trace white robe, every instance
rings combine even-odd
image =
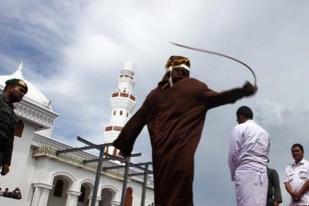
[[[252,120],[247,120],[246,122],[238,125],[234,128],[231,141],[228,160],[231,176],[231,178],[235,183],[237,202],[237,206],[265,206],[266,202],[268,185],[267,168],[268,158],[270,146],[270,139],[268,133],[261,127]]]

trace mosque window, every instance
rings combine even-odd
[[[126,117],[130,116],[129,115],[128,111],[126,114]]]
[[[117,156],[117,149],[115,147],[113,151],[113,156]]]
[[[104,149],[104,152],[107,153],[108,153],[108,147],[107,145]]]
[[[115,112],[114,110],[113,115],[116,115],[116,111]]]
[[[120,115],[124,114],[123,113],[122,109],[120,112]]]
[[[80,191],[81,193],[79,197],[78,198],[79,203],[80,202],[84,202],[85,198],[85,196],[86,188],[83,186],[81,186],[81,190]]]
[[[61,197],[63,192],[64,181],[62,180],[57,180],[54,191],[54,196],[59,197]]]

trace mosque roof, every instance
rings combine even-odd
[[[23,99],[27,101],[29,101],[34,104],[50,111],[52,111],[51,101],[34,85],[29,81],[24,78],[23,75],[22,71],[23,67],[23,63],[21,62],[18,67],[16,71],[12,74],[8,75],[0,75],[0,88],[3,89],[4,89],[5,85],[5,81],[9,79],[16,78],[21,79],[25,81],[28,87],[28,91],[24,97]]]

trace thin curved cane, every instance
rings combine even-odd
[[[254,85],[256,88],[257,83],[257,79],[255,74],[253,70],[245,63],[237,59],[227,55],[212,51],[203,49],[196,48],[180,44],[172,42],[168,42],[176,46],[182,47],[188,49],[197,51],[205,53],[207,53],[220,56],[233,60],[243,65],[252,73],[254,80]]]

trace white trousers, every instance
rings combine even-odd
[[[263,169],[264,170],[246,169],[237,169],[235,175],[235,185],[237,202],[237,206],[265,206],[266,204],[268,186],[268,182],[267,171]]]

